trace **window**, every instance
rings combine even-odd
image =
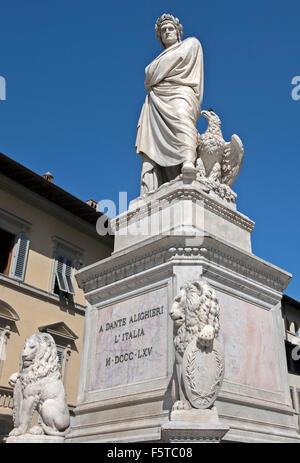
[[[75,342],[78,338],[78,336],[63,322],[58,322],[56,323],[39,327],[39,331],[48,333],[52,336],[56,344],[57,353],[60,370],[61,374],[64,384],[65,384],[67,376],[68,366],[72,350],[77,350]]]
[[[27,236],[28,231],[32,225],[31,223],[11,213],[0,208],[0,273],[4,274],[22,281],[24,280],[28,254],[30,241]]]
[[[11,262],[12,254],[16,236],[2,229],[0,229],[0,273],[2,273],[6,275],[9,275],[10,266]]]
[[[1,229],[0,232],[0,273],[7,275],[22,281],[24,280],[25,272],[26,267],[30,240],[23,234],[16,236],[6,231]]]
[[[13,270],[11,274],[11,276],[17,279],[22,281],[24,280],[25,272],[26,267],[30,241],[29,240],[24,234],[20,234],[17,238],[16,250],[14,259],[14,263]]]
[[[73,295],[75,295],[74,284],[74,270],[78,267],[79,263],[82,259],[84,252],[84,250],[76,245],[58,236],[54,235],[52,239],[54,246],[53,252],[54,262],[51,285],[50,290],[61,298],[61,302],[71,307],[74,303]]]
[[[73,295],[75,294],[73,285],[72,280],[73,262],[69,259],[61,255],[56,255],[55,260],[54,283],[53,293],[60,295],[60,291]]]
[[[64,348],[63,348],[56,346],[57,348],[57,353],[59,366],[61,374],[62,374],[63,365],[64,355]]]

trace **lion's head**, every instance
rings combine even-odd
[[[21,353],[20,366],[20,375],[19,375],[23,389],[28,384],[38,381],[40,379],[50,375],[60,378],[60,373],[58,361],[56,345],[51,335],[44,333],[36,333],[26,339]]]
[[[175,349],[183,355],[187,345],[194,336],[198,336],[206,325],[213,327],[213,337],[217,337],[219,332],[219,304],[214,291],[207,283],[200,281],[195,281],[186,284],[181,288],[179,294],[175,297],[174,302],[170,310],[170,315],[178,329],[177,334],[174,339]]]

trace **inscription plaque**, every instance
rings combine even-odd
[[[92,389],[103,389],[132,383],[163,376],[163,372],[167,369],[167,288],[163,287],[122,301],[103,308],[99,309],[96,342],[96,351]]]

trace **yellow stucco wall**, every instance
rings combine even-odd
[[[55,208],[60,209],[56,206],[50,205],[44,198],[44,208],[39,207],[18,195],[0,188],[0,208],[24,220],[31,222],[31,226],[26,234],[30,240],[30,245],[24,282],[25,286],[16,282],[11,278],[4,280],[0,278],[0,298],[12,307],[21,319],[15,323],[15,331],[12,331],[7,343],[6,352],[6,358],[2,365],[2,371],[0,379],[0,386],[8,387],[8,378],[14,372],[18,371],[20,353],[25,339],[32,334],[41,326],[59,322],[63,322],[79,337],[75,342],[76,349],[72,349],[67,371],[66,384],[67,402],[71,405],[76,405],[79,377],[84,324],[84,313],[79,310],[66,310],[60,306],[59,297],[51,295],[54,267],[54,254],[55,244],[52,238],[56,236],[84,250],[82,260],[84,266],[109,256],[111,252],[110,248],[95,235],[95,239],[89,234],[79,229],[78,222],[74,221],[74,226],[55,215]],[[78,288],[75,278],[73,278],[75,292],[74,303],[86,306],[83,291]],[[0,401],[0,415],[11,414],[11,409],[2,406]],[[26,285],[42,290],[44,294],[40,297]],[[73,220],[69,217],[69,222]]]
[[[53,278],[53,266],[54,264],[53,255],[55,247],[52,237],[56,236],[71,243],[83,249],[84,253],[83,262],[85,266],[90,264],[110,255],[110,251],[107,246],[101,243],[100,239],[94,239],[88,236],[84,233],[54,217],[47,212],[47,201],[45,201],[45,210],[32,206],[14,195],[10,193],[0,190],[0,208],[6,210],[15,215],[32,223],[32,227],[28,230],[27,235],[30,240],[30,246],[24,283],[31,285],[46,291],[51,291],[51,286]],[[77,286],[76,282],[74,279],[75,291],[75,302],[81,304],[85,304],[83,293]]]

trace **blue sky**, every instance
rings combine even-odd
[[[184,27],[184,38],[195,35],[201,42],[204,50],[205,82],[203,108],[213,107],[223,120],[223,136],[229,140],[233,132],[240,136],[245,146],[245,159],[242,171],[233,188],[238,193],[237,208],[256,222],[253,238],[253,250],[256,255],[293,273],[294,277],[285,293],[300,300],[299,241],[300,101],[291,99],[292,78],[300,74],[299,1],[253,0],[249,2],[216,0],[212,2],[186,1],[125,1],[104,2],[94,0],[1,0],[1,46],[0,73],[7,81],[7,101],[0,101],[0,151],[42,175],[49,170],[53,173],[55,183],[84,200],[89,198],[118,200],[118,191],[127,191],[129,201],[139,194],[140,160],[134,149],[136,126],[144,97],[144,68],[161,50],[154,33],[154,22],[162,13],[169,12],[179,17]],[[199,130],[205,131],[205,122],[199,120]]]

